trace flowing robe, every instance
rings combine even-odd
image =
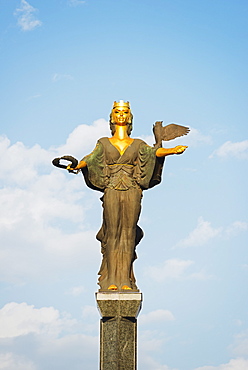
[[[137,245],[143,237],[143,230],[137,225],[141,209],[142,191],[150,188],[160,183],[164,158],[156,158],[156,148],[148,146],[143,140],[136,139],[126,148],[125,152],[121,155],[117,148],[106,137],[98,140],[96,147],[91,154],[82,159],[88,164],[82,171],[87,185],[92,189],[102,191],[104,194],[101,199],[103,203],[103,221],[102,226],[96,237],[101,243],[101,250],[103,257],[99,273],[99,283],[101,291],[107,291],[109,286],[115,284],[120,291],[123,285],[127,285],[135,291],[137,291],[133,269],[133,262],[136,258],[136,254],[135,250]]]

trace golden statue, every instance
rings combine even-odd
[[[167,155],[182,154],[188,146],[178,146],[167,149],[162,147],[162,140],[170,140],[186,134],[190,131],[187,127],[171,124],[163,127],[161,122],[156,122],[153,128],[156,143],[151,147],[140,139],[134,139],[130,137],[132,129],[132,115],[129,103],[122,100],[114,103],[110,116],[110,129],[112,134],[110,138],[104,137],[99,139],[93,152],[82,159],[79,163],[73,157],[67,156],[53,159],[53,164],[59,167],[67,168],[69,172],[77,173],[81,170],[88,187],[105,193],[101,199],[103,203],[103,220],[101,228],[95,237],[101,242],[101,250],[103,257],[99,273],[99,281],[100,291],[138,291],[133,271],[133,263],[136,258],[136,247],[143,236],[143,230],[137,225],[141,209],[142,192],[160,183],[164,159]],[[60,159],[69,159],[72,163],[67,167],[60,164]]]

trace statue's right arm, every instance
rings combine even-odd
[[[75,170],[79,170],[86,167],[87,165],[87,163],[85,161],[81,160],[75,168]]]
[[[92,155],[98,147],[99,145],[99,143],[97,143],[97,144],[93,151],[88,155],[83,158],[78,164],[75,168],[71,168],[70,165],[67,167],[67,170],[76,170],[77,172],[78,174],[80,170],[86,167],[87,167],[87,162],[83,160]]]

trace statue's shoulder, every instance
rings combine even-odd
[[[134,142],[138,145],[144,144],[147,145],[145,141],[141,139],[135,138],[134,137]]]
[[[98,139],[98,143],[104,144],[103,145],[108,143],[109,139],[108,137],[103,137]]]
[[[109,140],[109,138],[107,137],[102,137],[97,140],[100,141],[100,142]]]

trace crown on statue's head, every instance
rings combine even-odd
[[[130,105],[128,101],[126,102],[125,102],[122,100],[121,100],[118,102],[114,101],[113,106],[112,110],[113,109],[120,107],[130,109]]]

